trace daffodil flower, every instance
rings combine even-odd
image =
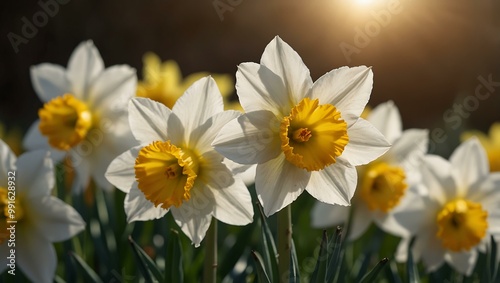
[[[500,172],[500,122],[497,122],[490,126],[489,135],[485,135],[485,134],[479,131],[467,131],[463,133],[461,137],[463,142],[473,136],[477,137],[486,151],[488,158],[490,166],[490,172]]]
[[[108,180],[118,188],[127,193],[125,200],[125,209],[129,222],[150,220],[162,217],[169,211],[183,231],[192,241],[195,246],[199,246],[209,227],[212,217],[231,225],[246,225],[253,220],[253,211],[250,194],[242,180],[233,176],[230,170],[223,162],[223,157],[210,146],[215,136],[223,125],[241,114],[237,111],[224,111],[222,98],[213,79],[208,77],[195,82],[175,104],[172,110],[162,104],[146,98],[133,98],[129,104],[129,119],[132,132],[140,144],[119,156],[111,163],[106,173]]]
[[[55,161],[60,161],[65,157],[69,158],[73,167],[76,171],[74,186],[74,192],[78,192],[87,187],[91,176],[100,188],[108,189],[113,188],[104,177],[104,172],[112,159],[135,144],[128,125],[127,114],[127,104],[129,99],[134,96],[137,81],[135,70],[125,65],[119,65],[104,69],[103,61],[91,40],[80,44],[70,57],[67,69],[55,64],[44,63],[31,68],[31,77],[34,89],[44,104],[38,113],[40,118],[31,126],[24,140],[24,145],[28,150],[39,149],[49,149]]]
[[[158,102],[162,103],[171,109],[175,103],[190,86],[196,81],[210,74],[206,72],[199,72],[191,74],[183,78],[181,71],[177,63],[172,60],[162,62],[158,55],[149,52],[144,55],[143,60],[144,65],[143,70],[143,80],[138,82],[136,95],[139,97],[149,98]],[[241,105],[237,102],[230,101],[229,99],[234,90],[234,79],[228,74],[211,74],[210,76],[214,79],[221,94],[224,100],[224,108],[227,109],[242,111]],[[244,181],[247,186],[255,182],[255,174],[256,166],[252,166],[239,164],[225,158],[224,162],[232,171],[236,175]]]
[[[41,150],[33,151],[23,154],[16,161],[16,156],[4,142],[0,139],[0,255],[0,273],[17,265],[32,282],[53,282],[57,264],[57,255],[52,243],[67,240],[84,230],[85,224],[81,217],[76,210],[59,199],[50,195],[55,183],[53,164],[48,152]],[[10,262],[13,256],[15,262]]]
[[[422,259],[428,271],[434,271],[446,262],[459,272],[470,276],[476,263],[479,251],[485,252],[491,236],[498,237],[500,232],[500,173],[490,173],[486,154],[476,138],[472,138],[459,146],[454,152],[448,161],[438,156],[430,155],[424,157],[421,171],[423,184],[427,191],[427,195],[413,198],[407,202],[405,208],[394,214],[395,219],[408,230],[416,238],[411,249],[415,261]],[[407,259],[410,237],[405,237],[400,243],[396,257],[400,262]]]
[[[200,72],[191,74],[184,78],[178,65],[175,61],[169,60],[165,62],[161,62],[160,58],[152,52],[149,52],[144,55],[143,60],[144,65],[143,70],[143,81],[138,82],[137,91],[137,96],[151,99],[162,103],[171,109],[178,98],[196,81],[206,76],[211,75],[216,82],[219,89],[222,95],[225,99],[225,106],[227,109],[242,110],[238,102],[230,102],[229,99],[234,90],[234,80],[229,74],[210,74],[206,72]]]
[[[350,226],[349,239],[354,240],[361,236],[373,222],[384,231],[399,236],[409,235],[407,230],[394,220],[393,213],[404,206],[405,202],[412,199],[412,195],[418,195],[420,181],[419,165],[428,148],[428,131],[417,129],[402,130],[402,123],[399,111],[391,100],[374,108],[367,118],[387,139],[392,145],[391,149],[374,161],[364,166],[359,167],[359,183],[353,201],[353,206],[349,207],[334,205],[334,206],[319,202],[314,205],[312,212],[312,227],[324,228],[348,222],[350,209],[354,209],[352,222]]]
[[[276,36],[266,48],[259,63],[244,63],[239,65],[237,73],[237,93],[245,114],[225,125],[213,143],[215,149],[229,159],[242,164],[257,164],[256,175],[256,189],[266,215],[271,215],[290,204],[305,190],[318,200],[332,204],[350,205],[350,201],[356,188],[357,174],[354,166],[368,163],[386,152],[390,145],[380,132],[366,120],[359,118],[369,98],[372,86],[372,70],[366,67],[344,68],[336,69],[324,75],[313,83],[308,70],[297,53],[280,38]]]

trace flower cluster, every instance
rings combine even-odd
[[[129,234],[136,222],[155,221],[171,213],[173,220],[195,247],[200,247],[211,228],[213,239],[207,236],[206,275],[216,267],[217,221],[236,226],[244,226],[254,222],[253,196],[267,218],[278,213],[279,269],[275,274],[289,273],[294,261],[291,223],[289,209],[305,190],[316,200],[311,212],[311,225],[318,229],[346,223],[349,242],[365,235],[373,222],[380,231],[402,238],[394,255],[399,262],[422,260],[428,272],[434,272],[446,263],[460,273],[469,276],[473,271],[480,253],[486,253],[500,238],[500,221],[499,124],[492,126],[489,139],[483,134],[465,133],[461,144],[448,160],[428,152],[428,131],[424,129],[403,129],[401,114],[393,101],[380,104],[364,116],[373,86],[373,71],[369,66],[343,67],[330,71],[314,81],[298,53],[278,36],[266,46],[259,63],[242,63],[237,67],[235,88],[231,75],[196,73],[183,79],[178,65],[173,61],[162,62],[157,55],[148,52],[144,58],[143,81],[138,82],[135,70],[125,64],[106,68],[97,49],[91,41],[81,43],[71,55],[67,68],[47,63],[31,67],[31,77],[34,89],[44,104],[38,112],[39,119],[28,130],[23,143],[27,151],[17,159],[11,149],[0,139],[0,249],[3,254],[16,253],[16,260],[26,277],[35,282],[53,282],[57,266],[57,254],[52,243],[70,239],[84,230],[96,241],[102,233],[108,249],[117,243],[115,237],[99,232],[109,224],[108,212],[113,206],[112,201],[85,206],[78,201],[83,191],[90,191],[103,199],[116,197],[114,187],[125,194],[120,212],[124,211],[128,225],[124,233]],[[2,257],[0,271],[9,268],[9,257]],[[240,104],[228,101],[234,89]],[[13,250],[11,226],[16,224],[15,245]],[[141,260],[149,255],[140,251],[136,253]],[[80,214],[91,220],[88,228]],[[90,211],[97,211],[98,223]],[[273,265],[268,253],[267,265]],[[73,193],[64,198],[69,188]]]

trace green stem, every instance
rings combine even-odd
[[[292,237],[291,209],[291,208],[291,205],[289,205],[277,213],[277,222],[278,228],[277,235],[279,260],[278,267],[280,282],[288,282],[289,278],[290,270],[291,255]]]
[[[203,282],[215,283],[217,278],[217,220],[214,218],[212,218],[212,221],[207,233],[205,240],[206,242],[206,252],[205,256]]]

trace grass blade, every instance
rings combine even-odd
[[[69,252],[72,257],[83,272],[83,274],[85,278],[85,282],[103,283],[101,282],[103,282],[94,270],[89,266],[87,264],[83,259],[76,254],[72,252]]]
[[[164,282],[163,276],[159,269],[154,262],[138,244],[129,236],[129,241],[131,245],[137,260],[139,263],[140,270],[144,277],[147,282]],[[156,280],[153,281],[152,274]]]
[[[267,271],[271,278],[273,278],[273,282],[280,282],[279,279],[278,264],[276,254],[277,256],[277,250],[272,233],[267,223],[265,215],[261,206],[258,202],[257,204],[259,209],[261,222],[262,234],[261,239],[262,241],[264,257],[263,256],[264,265]]]
[[[170,258],[166,258],[165,278],[165,282],[184,282],[184,277],[182,261],[183,261],[183,256],[179,234],[177,230],[171,230],[167,248],[167,255]]]
[[[360,283],[364,283],[375,282],[376,279],[381,270],[386,266],[389,261],[388,258],[385,258],[380,261],[377,264],[374,268],[361,279]]]
[[[328,251],[330,255],[328,259],[328,265],[326,278],[326,282],[330,283],[334,281],[340,268],[339,268],[342,262],[341,260],[342,242],[342,227],[337,226],[335,232],[332,236],[331,240],[329,242],[328,247]]]
[[[252,250],[252,255],[256,263],[257,274],[258,282],[263,283],[271,283],[269,277],[266,272],[263,264],[263,260],[262,258],[257,252],[253,251]]]
[[[298,261],[297,254],[295,246],[293,239],[292,238],[291,247],[291,254],[290,271],[290,275],[289,282],[292,283],[300,282],[299,266]]]
[[[323,230],[322,240],[320,244],[320,248],[315,268],[311,276],[310,282],[313,283],[324,283],[326,278],[327,263],[328,253],[328,239],[326,230]]]
[[[412,247],[414,242],[416,238],[414,237],[413,237],[410,242],[408,250],[407,269],[408,278],[407,278],[409,283],[416,283],[420,282],[420,280],[417,265],[415,264],[412,252]]]

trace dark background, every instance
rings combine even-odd
[[[22,36],[23,16],[33,23],[33,15],[43,10],[38,1],[0,1],[0,119],[9,127],[19,127],[24,130],[37,118],[37,111],[42,105],[30,84],[29,67],[46,61],[66,66],[71,53],[82,40],[92,39],[102,55],[105,65],[128,64],[136,68],[140,79],[142,75],[142,55],[149,50],[158,53],[163,60],[173,59],[178,62],[184,75],[199,71],[206,71],[235,74],[237,65],[242,62],[258,62],[265,47],[274,36],[279,35],[297,51],[311,71],[314,80],[331,69],[346,65],[350,66],[365,65],[374,67],[374,87],[370,103],[374,106],[389,99],[394,100],[401,111],[405,128],[415,127],[432,129],[443,128],[447,139],[437,144],[437,151],[447,155],[458,142],[458,136],[465,128],[476,128],[486,131],[493,122],[500,120],[500,89],[493,93],[487,100],[481,101],[467,119],[463,119],[455,112],[448,113],[456,118],[453,124],[443,118],[444,112],[453,111],[454,103],[461,104],[467,96],[472,95],[479,84],[478,76],[487,77],[491,75],[494,81],[500,81],[500,1],[484,0],[373,0],[374,4],[362,6],[354,0],[224,0],[183,1],[163,0],[130,1],[66,0],[68,4],[58,4],[58,9],[28,42],[19,45],[17,54],[8,39],[9,32]],[[387,24],[379,29],[359,54],[352,54],[350,63],[339,46],[343,42],[353,45],[359,30],[364,30],[375,21],[373,13],[384,13],[391,4],[399,5],[400,13],[391,14]],[[214,5],[222,9],[224,4],[231,9],[223,12],[221,19]],[[41,0],[45,2],[59,3],[55,0]]]

